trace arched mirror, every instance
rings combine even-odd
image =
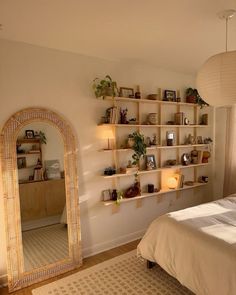
[[[67,122],[54,112],[39,108],[32,108],[23,110],[13,115],[4,125],[1,135],[1,162],[6,220],[8,275],[9,291],[13,291],[70,270],[81,265],[80,229],[79,216],[78,188],[76,146],[75,137],[71,128]]]

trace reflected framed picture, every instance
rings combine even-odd
[[[25,137],[28,139],[33,139],[34,137],[34,130],[25,130]]]
[[[149,170],[153,170],[157,168],[156,165],[155,155],[146,155],[146,169]]]
[[[18,169],[26,168],[26,157],[18,157],[17,160],[17,165]]]
[[[121,87],[120,88],[119,96],[121,97],[134,98],[134,90],[133,88]]]

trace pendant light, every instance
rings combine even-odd
[[[199,71],[197,75],[197,80],[196,82],[197,88],[201,96],[208,103],[213,106],[220,106],[231,105],[236,103],[236,51],[228,51],[228,22],[234,15],[236,11],[232,9],[226,10],[218,14],[218,16],[226,21],[226,52],[221,53],[213,56],[208,59],[203,65]]]

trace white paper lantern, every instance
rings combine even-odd
[[[236,103],[236,51],[230,51],[215,55],[209,58],[202,67],[199,71],[197,75],[197,80],[196,82],[198,91],[201,97],[208,103],[213,106],[220,106],[231,105]]]

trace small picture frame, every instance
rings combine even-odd
[[[177,101],[176,96],[176,91],[170,90],[165,90],[164,93],[164,99],[165,101],[169,101],[176,102]]]
[[[153,170],[157,168],[156,165],[155,155],[146,155],[146,169],[149,170]]]
[[[119,96],[121,97],[134,98],[134,90],[133,88],[121,87],[120,86]]]
[[[103,190],[102,193],[102,201],[105,201],[103,202],[111,200],[111,191],[109,190]]]
[[[28,139],[33,139],[34,137],[34,130],[25,130],[25,137]]]
[[[18,169],[26,168],[26,157],[18,157],[17,160],[17,165]]]
[[[197,136],[197,144],[203,144],[204,142],[203,141],[203,137],[201,136]]]
[[[175,132],[173,131],[168,131],[167,130],[166,135],[167,146],[174,146],[175,138]]]

